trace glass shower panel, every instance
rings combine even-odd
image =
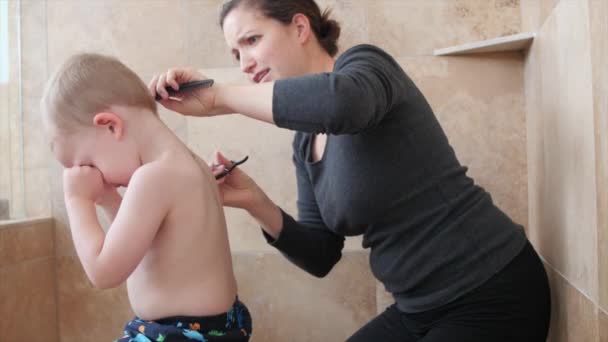
[[[25,207],[23,157],[23,139],[22,116],[21,86],[20,19],[20,0],[0,0],[0,220],[20,218],[25,217]]]

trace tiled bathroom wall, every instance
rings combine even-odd
[[[55,220],[55,246],[57,269],[57,318],[60,341],[111,340],[121,334],[123,322],[132,317],[124,287],[103,292],[92,288],[82,270],[72,245],[63,201],[60,166],[50,159],[48,149],[40,135],[37,108],[44,80],[65,58],[78,51],[93,51],[115,55],[133,69],[147,82],[153,74],[177,65],[193,65],[220,82],[243,81],[237,66],[231,59],[216,21],[220,0],[128,0],[88,1],[66,0],[22,0],[25,138],[26,160],[26,191],[28,199],[42,199],[29,205],[42,211],[50,210]],[[324,7],[330,5],[335,16],[343,25],[341,51],[359,42],[376,44],[391,53],[420,87],[435,110],[462,162],[470,167],[470,174],[492,193],[497,203],[518,222],[526,224],[528,220],[528,203],[523,57],[520,52],[463,57],[433,57],[432,49],[519,32],[521,26],[519,1],[515,0],[326,0],[318,2]],[[252,310],[254,317],[254,341],[341,341],[391,303],[390,298],[369,272],[367,251],[362,250],[359,238],[349,239],[343,259],[327,278],[317,279],[297,269],[265,243],[255,222],[241,211],[228,209],[227,215],[240,295]],[[249,154],[251,160],[243,166],[286,211],[295,214],[296,189],[291,158],[292,133],[236,116],[203,119],[182,117],[163,110],[161,115],[176,134],[207,160],[217,148],[234,158]]]
[[[7,342],[45,341],[52,342],[59,342],[57,326],[56,283],[55,273],[53,226],[53,219],[35,219],[31,220],[10,221],[0,222],[0,318],[0,341]]]
[[[526,59],[525,74],[528,142],[528,161],[530,236],[544,259],[552,285],[553,308],[550,341],[608,341],[608,328],[606,317],[608,306],[607,242],[608,224],[608,152],[606,139],[608,104],[608,72],[606,66],[608,59],[608,2],[601,0],[531,0],[522,2],[522,24],[524,29],[538,32]]]

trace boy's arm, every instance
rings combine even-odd
[[[117,213],[106,236],[103,231],[96,216],[94,201],[83,197],[66,198],[66,206],[68,210],[73,240],[79,257],[86,273],[93,284],[99,288],[108,288],[115,287],[124,282],[140,263],[168,212],[171,202],[171,188],[168,184],[169,179],[162,168],[147,165],[139,169],[133,176]]]
[[[105,185],[106,188],[102,197],[98,200],[96,204],[102,208],[106,217],[107,217],[110,223],[112,223],[116,217],[122,201],[122,197],[118,191],[113,186]]]

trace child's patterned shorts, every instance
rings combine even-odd
[[[154,321],[144,321],[136,317],[135,319],[127,323],[125,327],[124,336],[114,342],[190,342],[194,341],[211,342],[217,341],[234,342],[244,342],[248,341],[252,331],[252,320],[249,312],[245,305],[237,299],[231,309],[226,313],[213,316],[197,317],[184,317],[180,316],[167,318]]]

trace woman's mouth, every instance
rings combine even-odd
[[[270,70],[271,69],[265,69],[255,74],[253,81],[256,83],[261,83],[268,74]]]

